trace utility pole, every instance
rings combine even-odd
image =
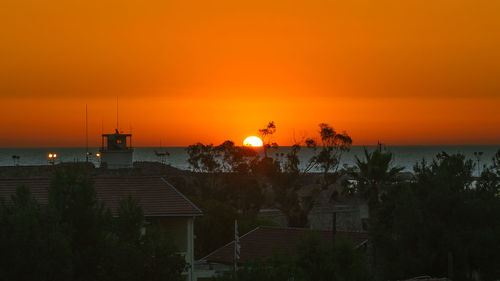
[[[474,152],[474,156],[475,156],[477,162],[477,166],[478,172],[477,176],[480,177],[481,174],[480,159],[483,154],[483,152]]]

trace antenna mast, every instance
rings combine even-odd
[[[116,114],[117,114],[116,118],[117,126],[116,124],[116,129],[119,130],[119,126],[118,115],[119,117],[118,112],[119,114],[118,109],[118,97],[117,95],[116,104]]]
[[[85,118],[86,119],[85,122],[86,138],[86,162],[88,163],[89,158],[88,143],[88,107],[86,103]]]
[[[104,127],[103,123],[103,119],[101,119],[101,150],[105,149],[104,148],[104,139],[103,134],[104,136],[104,131],[103,127]]]

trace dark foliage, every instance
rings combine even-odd
[[[378,206],[381,194],[398,181],[397,180],[396,175],[404,168],[400,167],[392,167],[393,154],[387,151],[383,151],[381,145],[378,148],[371,152],[364,148],[364,159],[361,159],[356,156],[356,164],[350,175],[356,180],[356,184],[352,186],[349,192],[363,198],[368,202],[370,217],[376,220]]]
[[[415,164],[413,177],[400,177],[401,167],[392,166],[393,155],[381,147],[371,152],[365,150],[364,159],[356,158],[356,166],[348,168],[351,181],[347,190],[350,195],[365,199],[368,204],[370,216],[368,223],[370,238],[364,257],[360,259],[356,252],[340,246],[329,248],[312,241],[301,243],[297,258],[277,256],[267,261],[259,261],[248,265],[231,274],[223,276],[222,280],[332,280],[399,280],[422,275],[441,277],[450,277],[454,280],[497,280],[500,276],[500,238],[500,150],[494,157],[491,165],[485,166],[479,178],[473,177],[474,162],[460,154],[452,155],[441,153],[430,163],[422,162]],[[261,130],[261,136],[268,137],[264,157],[251,153],[239,158],[233,142],[226,142],[211,150],[220,168],[204,171],[214,176],[215,181],[201,180],[195,182],[197,190],[192,196],[205,212],[205,217],[196,222],[198,258],[233,240],[233,219],[239,219],[241,233],[245,233],[262,222],[256,215],[260,207],[267,206],[280,209],[287,218],[289,226],[308,227],[308,215],[314,201],[315,192],[310,192],[311,196],[297,195],[308,185],[307,172],[316,167],[322,171],[322,185],[324,189],[339,178],[339,165],[342,153],[349,150],[352,141],[346,133],[338,133],[325,123],[320,125],[321,143],[307,138],[305,145],[316,152],[306,168],[301,171],[298,153],[303,147],[299,144],[294,145],[286,155],[268,156],[267,149],[271,148],[270,138],[277,129],[272,121],[267,128]],[[271,190],[274,196],[264,197],[265,189]],[[365,267],[364,258],[369,262],[369,270]]]
[[[136,201],[130,198],[120,202],[119,217],[112,217],[109,212],[96,198],[95,190],[92,182],[83,169],[76,167],[69,167],[56,173],[49,188],[49,202],[45,205],[40,205],[31,194],[29,188],[21,186],[10,199],[3,199],[0,204],[0,276],[0,280],[182,280],[181,274],[185,267],[185,260],[176,254],[176,250],[161,229],[157,229],[155,226],[145,229],[143,212]]]
[[[384,279],[400,279],[419,275],[448,276],[454,280],[471,280],[478,276],[483,280],[496,280],[500,275],[500,253],[500,242],[500,200],[494,186],[498,187],[499,178],[493,174],[491,166],[476,183],[472,175],[474,166],[472,161],[459,154],[453,155],[442,153],[431,163],[420,162],[415,167],[415,181],[408,183],[395,185],[382,196],[376,225],[372,233],[375,244],[376,269]]]
[[[272,136],[276,131],[276,126],[274,122],[275,121],[270,121],[265,128],[261,129],[259,129],[259,135],[263,142],[263,144],[264,158],[268,158],[268,150],[272,148],[276,148],[278,147],[277,143],[272,143]]]
[[[221,281],[232,280],[248,281],[253,280],[273,281],[275,280],[320,281],[324,280],[341,281],[359,281],[371,280],[366,264],[362,250],[354,247],[350,241],[337,241],[336,245],[322,243],[315,234],[303,236],[297,247],[297,256],[292,256],[285,253],[278,253],[273,257],[268,260],[252,262],[240,268],[235,272],[230,272],[216,279]]]
[[[338,170],[342,154],[347,151],[349,151],[352,144],[352,138],[345,132],[339,133],[326,123],[319,124],[320,130],[320,140],[319,142],[311,138],[306,140],[306,146],[309,148],[314,150],[315,154],[309,161],[308,167],[305,169],[308,171],[314,168],[318,168],[322,172],[323,178],[323,188],[327,188],[330,184],[336,180],[335,176]]]

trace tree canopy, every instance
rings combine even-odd
[[[499,178],[490,176],[494,166],[494,162],[478,180],[472,177],[474,166],[473,161],[460,154],[452,154],[440,153],[431,163],[421,162],[414,166],[415,180],[394,185],[383,194],[375,226],[372,230],[375,246],[376,267],[381,276],[387,279],[398,279],[418,275],[447,276],[454,280],[471,280],[479,276],[483,280],[496,280],[500,275],[500,255],[498,251],[500,247],[500,199],[498,193],[489,187],[498,186]],[[488,188],[484,188],[484,182],[488,182]]]
[[[155,225],[146,227],[142,210],[134,198],[124,198],[120,203],[117,217],[113,217],[110,212],[97,198],[91,178],[85,174],[85,169],[72,167],[57,171],[48,190],[48,204],[41,205],[33,196],[29,188],[25,186],[18,187],[15,195],[0,200],[0,277],[3,280],[182,280],[182,273],[186,266],[184,258],[176,254],[176,249],[164,230]]]

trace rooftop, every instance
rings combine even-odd
[[[105,203],[106,207],[110,208],[112,214],[116,214],[120,200],[126,198],[130,195],[139,200],[139,204],[143,209],[145,216],[198,216],[202,215],[202,211],[167,181],[163,177],[153,176],[122,176],[120,177],[93,177],[97,198]],[[21,179],[17,179],[0,179],[0,198],[9,198],[15,191],[18,186],[23,185],[29,186],[33,195],[42,205],[48,203],[48,188],[51,182],[50,178],[29,178]]]
[[[287,252],[292,255],[296,255],[296,247],[301,237],[308,233],[317,233],[323,242],[331,242],[333,235],[332,231],[316,231],[304,228],[276,227],[260,226],[240,237],[240,263],[255,260],[264,260],[271,257],[277,252],[285,253]],[[206,262],[225,263],[229,264],[233,262],[234,252],[234,240],[203,258],[200,260]],[[351,239],[355,245],[362,245],[368,238],[367,232],[337,232],[336,237],[340,239]]]

